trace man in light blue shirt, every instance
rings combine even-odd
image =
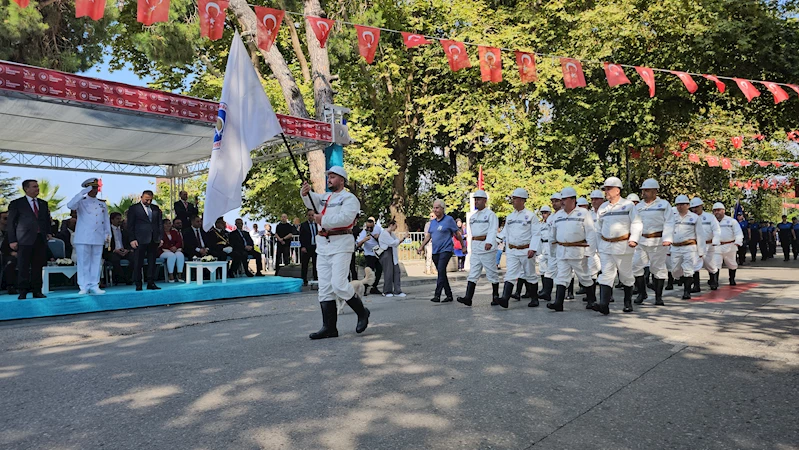
[[[463,249],[467,248],[460,229],[456,224],[454,219],[450,216],[445,214],[445,204],[443,200],[437,198],[433,205],[433,212],[435,217],[431,219],[425,238],[417,252],[421,254],[427,243],[432,241],[432,257],[438,272],[438,276],[434,296],[431,300],[432,302],[451,302],[454,300],[447,276],[447,267],[450,259],[454,251],[453,236],[459,240]],[[442,290],[444,291],[446,296],[443,301],[440,298]]]

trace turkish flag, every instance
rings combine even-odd
[[[686,149],[690,146],[690,143],[688,142],[680,142],[679,145],[681,150],[683,151]]]
[[[609,86],[612,87],[619,85],[625,84],[629,84],[630,82],[623,70],[622,67],[616,64],[605,62],[604,65],[604,69],[607,79]]]
[[[106,4],[106,0],[76,0],[75,7],[75,17],[77,18],[87,16],[94,20],[98,20],[103,17]]]
[[[284,11],[255,5],[254,9],[258,19],[257,28],[257,47],[268,52],[276,39],[280,26],[285,15]]]
[[[306,16],[306,20],[307,19],[312,30],[317,38],[321,48],[325,48],[325,45],[333,26],[336,22],[334,20],[326,19],[318,17],[312,16]]]
[[[678,151],[672,151],[671,153],[676,157],[680,157],[684,154],[682,152]]]
[[[378,47],[378,43],[380,35],[380,31],[378,28],[356,25],[355,27],[358,37],[359,54],[366,60],[367,64],[371,64],[373,62],[376,51]]]
[[[169,0],[138,0],[137,9],[137,21],[147,26],[157,22],[168,22],[169,4]]]
[[[753,138],[759,141],[763,141],[765,138],[765,136],[761,134],[757,134],[753,136]]]
[[[442,40],[440,42],[449,62],[450,69],[454,72],[466,68],[470,68],[471,66],[468,55],[466,51],[465,46],[462,42],[451,40]]]
[[[721,158],[721,168],[725,170],[731,170],[732,168],[732,163],[730,159],[728,158]]]
[[[709,147],[714,150],[716,150],[716,143],[715,139],[709,139],[704,141],[708,147]]]
[[[767,167],[769,164],[769,162],[765,161],[754,161],[761,167]]]
[[[743,159],[739,159],[738,162],[742,167],[747,167],[751,165],[751,161]]]
[[[484,185],[484,177],[482,165],[479,168],[479,172],[478,176],[477,185],[478,190],[482,190]]]
[[[501,53],[500,48],[480,46],[478,48],[480,64],[480,70],[483,83],[484,82],[491,81],[489,82],[497,83],[502,81],[502,72]]]
[[[570,58],[561,58],[560,60],[566,88],[572,88],[585,87],[586,83],[582,67],[579,60]]]
[[[535,59],[535,54],[526,52],[516,51],[515,53],[517,65],[519,69],[520,77],[522,83],[526,83],[538,81],[536,64]]]
[[[650,98],[655,96],[655,81],[654,72],[651,68],[645,67],[636,66],[635,68],[640,77],[645,81],[649,88],[650,94]]]
[[[799,140],[799,133],[796,131],[791,131],[787,133],[787,138],[791,140],[795,141]]]
[[[774,167],[781,167],[783,164],[781,162],[775,161],[773,161],[771,162]]]
[[[29,0],[13,0],[14,2],[18,4],[20,8],[26,8],[29,4]]]
[[[432,42],[426,39],[423,35],[405,32],[401,32],[403,38],[403,42],[407,48],[411,48],[423,45],[431,44]]]
[[[777,104],[783,101],[788,100],[789,96],[788,93],[783,90],[780,86],[774,83],[770,82],[763,83],[766,87],[773,95],[775,104]]]
[[[630,158],[633,159],[640,159],[641,155],[641,151],[639,150],[631,150],[630,153]]]
[[[726,89],[726,85],[717,77],[713,75],[703,75],[703,77],[714,82],[715,83],[717,88],[720,93],[724,93]]]
[[[799,94],[799,86],[795,85],[790,85],[786,85],[793,90],[798,94]]]
[[[745,79],[733,78],[733,79],[737,84],[740,89],[745,95],[749,102],[751,102],[753,98],[760,96],[760,92],[756,89],[750,81]]]
[[[708,155],[704,158],[710,167],[718,167],[719,165],[719,158],[715,156]]]
[[[101,177],[99,180],[98,178],[98,192],[102,192],[103,182]]]
[[[671,73],[679,77],[684,84],[689,93],[693,94],[698,89],[698,85],[696,83],[688,73],[684,72],[675,71],[671,71]]]
[[[731,138],[731,140],[732,144],[735,149],[739,149],[742,147],[743,143],[743,136],[735,136]]]
[[[699,163],[700,161],[699,155],[692,153],[690,154],[689,155],[689,161],[693,163]]]
[[[751,190],[753,187],[753,185],[752,180],[747,180],[746,184],[745,182],[745,187],[747,190]]]
[[[217,40],[221,38],[223,34],[226,16],[226,9],[229,5],[229,0],[198,0],[198,8],[200,20],[201,37],[207,37],[211,40]]]

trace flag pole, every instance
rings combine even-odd
[[[300,178],[302,182],[307,182],[306,177],[305,179],[304,174],[300,169],[296,159],[292,152],[289,144],[286,138],[284,133],[281,134],[282,139],[287,149],[289,155],[291,159]],[[312,206],[312,208],[315,214],[319,214],[319,213],[314,203],[313,198],[310,194],[309,196],[309,200]]]

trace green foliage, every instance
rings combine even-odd
[[[170,183],[162,181],[157,184],[154,195],[154,201],[162,210],[165,218],[173,218],[174,213],[173,210],[174,202],[179,201],[179,192],[185,190],[188,195],[188,201],[196,205],[199,211],[203,211],[204,205],[204,196],[206,189],[207,173],[199,176],[190,178],[185,180],[183,186],[176,186],[174,197],[174,201],[171,194]]]
[[[120,199],[119,203],[109,204],[108,207],[109,213],[117,212],[124,215],[126,214],[128,209],[134,204],[140,202],[140,195],[135,194],[131,194]]]
[[[60,209],[66,197],[57,196],[60,186],[56,184],[52,184],[48,179],[38,179],[39,190],[39,194],[38,198],[45,200],[48,204],[49,211],[54,212]],[[20,185],[17,192],[18,196],[23,196],[25,193]]]
[[[301,184],[290,158],[260,163],[254,166],[249,177],[245,182],[246,191],[241,212],[256,220],[265,219],[270,222],[277,222],[282,214],[286,213],[290,220],[294,217],[304,217],[306,209],[299,195]],[[307,165],[302,164],[300,169],[307,173]],[[304,161],[298,158],[299,163]]]
[[[8,203],[18,195],[18,177],[7,178],[2,176],[8,172],[0,171],[0,211],[7,209]],[[0,163],[2,163],[1,159]]]

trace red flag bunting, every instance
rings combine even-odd
[[[743,143],[743,136],[735,136],[731,138],[731,140],[732,144],[735,149],[739,149],[742,147]]]
[[[769,162],[763,161],[755,161],[756,163],[762,167],[767,167],[769,164]]]
[[[484,177],[482,165],[479,167],[479,171],[477,185],[478,190],[482,190],[484,185]]]
[[[466,68],[470,68],[471,66],[468,55],[466,51],[465,46],[462,42],[451,40],[441,40],[440,42],[448,59],[451,71],[457,71]]]
[[[699,155],[692,153],[690,154],[689,155],[689,161],[693,163],[699,163],[700,161]]]
[[[198,8],[200,19],[200,28],[202,37],[207,37],[212,40],[217,40],[222,37],[224,29],[226,14],[226,10],[229,4],[229,0],[198,0]]]
[[[655,83],[654,72],[651,68],[645,67],[636,66],[635,68],[640,77],[644,80],[644,82],[648,85],[650,93],[650,98],[655,97]]]
[[[335,21],[330,19],[325,19],[320,17],[310,16],[306,16],[306,18],[319,43],[321,48],[325,48],[326,43]]]
[[[707,146],[713,150],[716,150],[716,140],[714,139],[709,139],[704,141]]]
[[[169,0],[138,0],[137,9],[137,21],[147,26],[157,22],[168,22],[169,4]]]
[[[26,8],[29,4],[29,0],[12,0],[16,3],[17,3],[20,8]]]
[[[718,167],[719,165],[719,161],[718,157],[709,155],[708,154],[705,158],[706,161],[710,167]]]
[[[499,48],[491,47],[479,46],[478,49],[480,64],[481,77],[483,82],[489,82],[497,83],[502,81],[502,71],[501,52]]]
[[[730,188],[734,188],[735,187],[737,182],[736,182],[732,180],[729,181],[729,186]]]
[[[737,84],[740,89],[744,94],[749,102],[751,102],[753,98],[760,96],[760,92],[755,88],[749,80],[742,79],[736,78],[732,78]]]
[[[405,32],[401,32],[403,38],[403,42],[407,48],[412,48],[423,45],[431,44],[431,41],[427,40],[423,35]]]
[[[687,149],[690,145],[690,143],[688,142],[680,142],[679,145],[681,150],[683,151]]]
[[[75,7],[75,17],[77,18],[87,16],[94,20],[98,20],[103,17],[106,4],[106,0],[76,0]]]
[[[747,180],[746,184],[745,182],[745,187],[747,190],[751,190],[753,186],[752,180]]]
[[[713,75],[705,74],[707,75],[703,75],[703,77],[714,82],[715,83],[717,88],[720,93],[724,93],[726,89],[726,85],[717,77]]]
[[[641,155],[641,152],[638,150],[631,150],[630,153],[630,157],[633,159],[640,159]]]
[[[680,157],[684,154],[680,151],[675,151],[677,150],[673,151],[672,150],[672,154],[677,157]]]
[[[790,85],[786,85],[793,90],[798,94],[799,94],[799,86],[795,85]]]
[[[526,83],[538,81],[535,58],[535,54],[517,51],[515,53],[517,65],[519,69],[520,77],[522,83]]]
[[[560,60],[566,88],[572,88],[585,87],[586,83],[582,67],[580,61],[572,58],[561,58]]]
[[[730,159],[728,158],[722,158],[721,161],[721,168],[725,170],[731,170],[732,168],[732,163]]]
[[[743,159],[739,159],[738,162],[742,167],[747,167],[751,165],[751,161]]]
[[[753,136],[753,138],[759,141],[763,141],[765,138],[765,136],[761,134],[757,134]]]
[[[774,167],[781,167],[783,164],[781,162],[775,161],[773,161],[771,162]]]
[[[689,93],[693,94],[698,89],[698,85],[696,83],[688,73],[676,71],[672,71],[671,73],[679,77],[684,84]]]
[[[367,64],[371,64],[373,62],[376,51],[378,47],[378,43],[380,35],[380,31],[378,28],[355,25],[355,28],[358,36],[359,54],[366,60]]]
[[[789,96],[788,93],[783,90],[780,86],[774,83],[770,82],[763,83],[766,87],[773,95],[775,104],[777,104],[783,101],[788,100]]]
[[[791,131],[787,133],[787,138],[790,140],[796,141],[799,140],[799,132],[795,131]]]
[[[268,52],[276,39],[279,29],[285,14],[284,11],[255,5],[254,9],[258,19],[257,30],[257,47]]]
[[[623,70],[622,67],[616,64],[605,62],[604,65],[604,69],[609,86],[612,87],[619,85],[625,84],[629,84],[630,82]]]

